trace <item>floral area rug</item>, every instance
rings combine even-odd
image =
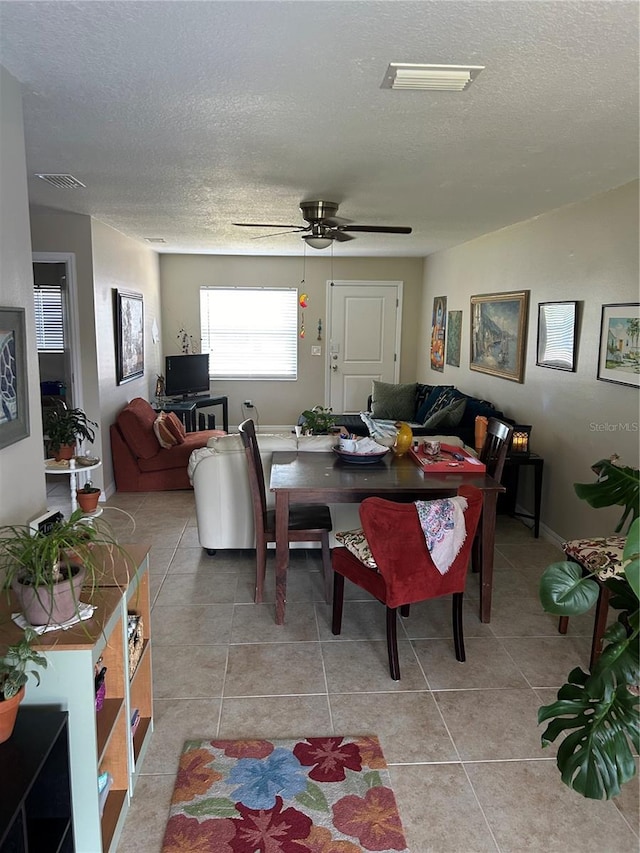
[[[377,736],[312,738],[292,740],[218,740],[188,741],[183,748],[161,853],[344,853],[408,851],[385,760]]]

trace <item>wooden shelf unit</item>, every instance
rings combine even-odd
[[[139,770],[153,730],[152,677],[148,564],[148,547],[144,545],[126,545],[127,559],[120,553],[104,554],[103,566],[90,597],[87,589],[82,599],[96,605],[96,610],[92,618],[69,629],[45,633],[40,638],[40,649],[48,659],[49,666],[41,672],[40,686],[30,679],[23,705],[55,707],[68,712],[73,822],[76,847],[79,851],[114,852],[122,829]],[[134,677],[130,682],[127,634],[127,610],[141,613],[145,633],[145,647]],[[21,630],[10,620],[10,613],[18,608],[7,605],[6,598],[0,605],[0,646],[17,641]],[[105,700],[100,712],[95,710],[94,670],[100,660],[107,667]],[[98,793],[98,774],[106,770],[114,778],[101,815]],[[131,712],[138,707],[142,718],[133,738],[130,726]]]

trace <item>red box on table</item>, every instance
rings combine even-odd
[[[448,473],[453,472],[483,474],[487,467],[463,448],[445,444],[441,444],[439,452],[434,455],[426,454],[422,442],[417,447],[410,447],[409,454],[413,461],[426,473]],[[463,459],[457,459],[454,455],[463,456]]]

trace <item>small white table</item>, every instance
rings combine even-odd
[[[62,474],[70,476],[70,487],[71,509],[73,513],[78,507],[76,495],[77,487],[78,483],[77,478],[78,473],[88,472],[101,466],[101,459],[91,465],[77,464],[75,459],[69,460],[68,465],[63,466],[52,458],[45,460],[45,474]]]

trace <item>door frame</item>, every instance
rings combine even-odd
[[[68,328],[64,331],[68,335],[67,340],[71,370],[71,396],[74,408],[83,408],[82,377],[82,363],[80,349],[80,330],[77,293],[77,281],[75,253],[55,252],[32,252],[32,263],[39,263],[64,264],[67,286],[67,304]]]
[[[340,280],[326,279],[326,312],[327,322],[326,341],[324,406],[330,406],[330,387],[331,377],[329,343],[332,338],[332,313],[333,303],[332,296],[334,287],[357,285],[371,287],[386,287],[393,286],[397,287],[398,296],[397,296],[394,365],[394,383],[398,384],[400,373],[400,357],[402,341],[403,280]]]

